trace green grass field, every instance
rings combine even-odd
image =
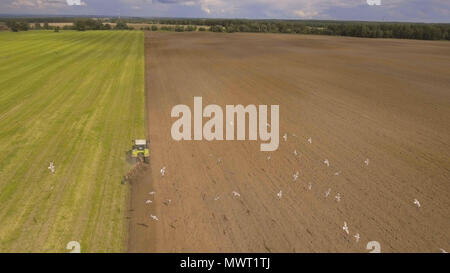
[[[86,32],[64,31],[57,33],[49,31],[30,31],[15,33],[0,31],[0,252],[69,252],[66,248],[67,243],[74,240],[80,242],[82,252],[117,252],[126,250],[126,221],[128,186],[121,185],[121,179],[128,168],[124,154],[130,147],[132,138],[145,137],[144,118],[144,33],[136,31],[96,31]],[[52,174],[48,168],[50,160],[55,162],[56,173]]]

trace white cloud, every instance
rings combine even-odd
[[[67,4],[70,6],[85,6],[87,5],[84,1],[78,0],[66,0]]]
[[[86,2],[79,0],[11,0],[13,1],[9,1],[9,5],[8,6],[12,8],[19,9],[25,8],[26,9],[49,9],[60,8],[70,6],[86,6]]]

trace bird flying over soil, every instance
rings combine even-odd
[[[344,222],[343,230],[348,234],[349,234],[349,230],[346,222]]]

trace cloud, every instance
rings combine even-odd
[[[86,6],[86,2],[79,0],[10,0],[8,4],[9,7],[13,9],[34,9],[45,10],[58,9],[63,8],[69,6]]]
[[[66,0],[67,5],[72,6],[86,6],[86,3],[84,1],[78,0]]]

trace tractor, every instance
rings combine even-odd
[[[148,164],[150,155],[149,154],[149,141],[144,139],[137,139],[132,141],[133,144],[131,152],[131,156],[135,161],[136,162],[140,160],[144,161],[143,162]]]

